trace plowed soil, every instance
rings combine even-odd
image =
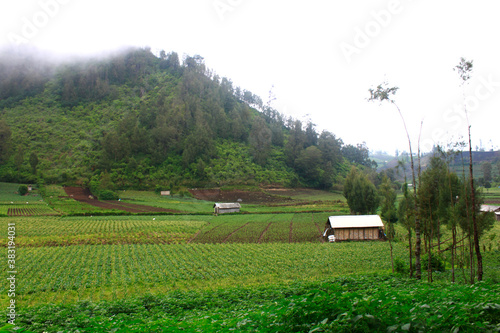
[[[237,202],[255,204],[263,204],[282,203],[291,201],[291,198],[278,195],[274,195],[261,191],[228,190],[214,189],[190,189],[189,191],[196,199],[217,202]]]
[[[96,199],[92,195],[89,189],[77,187],[65,187],[64,189],[68,196],[78,201],[97,207],[105,209],[113,209],[120,210],[132,213],[165,212],[180,213],[181,211],[150,206],[133,204],[129,203],[125,203],[118,201],[100,201]]]

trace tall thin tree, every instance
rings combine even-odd
[[[477,275],[478,281],[482,281],[483,273],[482,254],[481,256],[479,241],[479,235],[475,207],[476,200],[474,188],[473,165],[472,154],[471,131],[471,127],[468,116],[467,110],[467,106],[465,102],[465,86],[470,78],[473,67],[473,61],[469,61],[464,58],[461,58],[460,63],[453,69],[457,71],[461,80],[462,91],[464,100],[464,111],[466,116],[468,132],[469,146],[469,172],[471,192],[472,219],[474,239],[474,244],[477,260]]]
[[[391,96],[395,95],[399,87],[388,87],[385,82],[376,87],[376,89],[369,89],[370,95],[369,101],[388,101],[395,106],[402,120],[407,137],[409,146],[412,175],[413,186],[415,198],[417,197],[417,187],[415,175],[415,171],[413,158],[412,147],[410,138],[405,121],[405,120],[399,107]],[[415,249],[415,275],[417,279],[421,279],[421,246],[420,223],[419,208],[416,200],[414,200],[415,210],[415,236],[416,240]]]

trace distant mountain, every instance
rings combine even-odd
[[[500,151],[473,151],[472,155],[474,174],[475,179],[483,177],[482,166],[481,168],[482,163],[487,162],[491,163],[495,172],[500,162]],[[394,157],[389,160],[390,156],[387,156],[387,162],[383,164],[379,163],[377,171],[381,171],[391,169],[397,170],[397,177],[400,181],[404,179],[404,172],[406,172],[407,177],[410,178],[411,172],[409,154],[403,154],[397,157],[399,158]],[[450,168],[455,172],[460,175],[463,173],[463,169],[468,175],[469,155],[469,151],[457,152],[453,156],[447,157],[450,161]],[[430,160],[434,153],[433,152],[423,155],[420,159],[420,166],[422,170],[426,169],[430,162]],[[419,162],[417,157],[415,154],[414,161],[416,170],[419,168]],[[381,156],[374,154],[369,156],[376,160],[381,160]]]

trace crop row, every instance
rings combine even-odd
[[[321,241],[321,236],[326,218],[327,214],[302,213],[300,214],[269,214],[255,215],[238,219],[235,217],[231,218],[227,217],[222,218],[218,217],[209,224],[204,227],[192,241],[198,243],[259,243],[280,242],[284,243],[305,242],[317,242]]]
[[[21,246],[54,246],[84,244],[126,244],[179,243],[188,241],[207,221],[207,216],[203,219],[196,217],[180,216],[176,217],[168,216],[151,217],[147,216],[139,216],[115,217],[31,217],[1,218],[0,223],[16,222],[16,229],[17,243]],[[6,243],[7,239],[0,239],[0,245]]]
[[[38,204],[4,204],[0,205],[0,215],[17,216],[49,216],[60,215],[51,208],[45,204]]]
[[[277,214],[227,215],[215,217],[210,215],[198,216],[115,216],[73,217],[29,217],[1,218],[0,223],[5,225],[11,221],[16,223],[16,235],[20,246],[56,246],[86,244],[147,244],[184,243],[188,242],[197,243],[270,243],[317,242],[321,241],[321,234],[327,214],[318,214],[305,213],[301,214]],[[5,245],[7,239],[0,239],[0,245]]]
[[[41,297],[48,297],[46,301],[57,300],[77,294],[79,298],[87,297],[91,294],[98,298],[113,298],[113,291],[121,290],[127,293],[134,293],[135,289],[160,290],[169,290],[177,285],[211,285],[230,280],[232,284],[256,281],[272,282],[299,279],[323,279],[329,276],[359,272],[372,272],[391,268],[388,259],[389,245],[383,242],[372,243],[328,244],[313,243],[291,244],[277,243],[269,244],[185,244],[163,245],[158,244],[86,245],[63,247],[34,247],[17,249],[18,283],[16,294],[21,301]],[[403,246],[396,248],[396,255],[403,257],[405,253]],[[5,294],[6,284],[1,284],[0,294]]]

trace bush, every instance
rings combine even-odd
[[[434,271],[444,272],[445,270],[445,265],[443,261],[439,257],[432,254],[431,257],[431,270]],[[428,254],[424,254],[426,255],[422,255],[421,264],[422,270],[427,270],[429,261]]]
[[[395,272],[401,274],[408,274],[409,272],[409,267],[407,263],[404,260],[397,258],[394,260],[394,264]]]
[[[28,192],[28,186],[26,185],[20,185],[18,188],[18,193],[22,196],[26,195]]]
[[[116,193],[110,190],[104,190],[100,192],[98,196],[99,198],[99,200],[118,200],[119,197],[118,196]]]

